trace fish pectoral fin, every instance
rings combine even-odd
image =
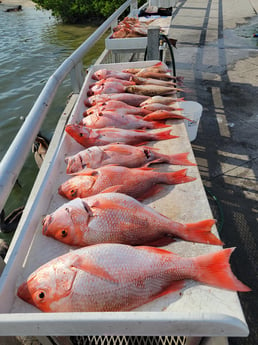
[[[121,188],[123,185],[113,185],[115,186],[108,187],[105,189],[100,192],[102,193],[112,193],[119,192]]]
[[[120,144],[110,144],[108,148],[110,152],[111,151],[118,152],[128,156],[132,154],[130,153],[132,152],[128,151],[128,148],[126,148],[123,146],[121,145],[120,147]]]
[[[86,272],[93,275],[98,276],[98,277],[109,281],[109,282],[118,283],[118,280],[113,277],[103,268],[97,265],[92,261],[88,258],[87,259],[80,257],[79,256],[71,266],[71,268],[75,268]]]
[[[179,280],[181,281],[176,281],[172,282],[172,283],[168,288],[164,290],[160,293],[154,296],[155,299],[166,295],[171,293],[180,291],[181,290],[185,287],[185,280]]]
[[[161,238],[157,240],[150,242],[146,243],[146,246],[150,246],[157,247],[165,246],[172,243],[173,242],[175,242],[175,239],[170,237],[165,237]]]
[[[91,208],[105,210],[105,211],[110,210],[116,210],[127,209],[126,207],[121,204],[118,203],[112,200],[111,200],[100,199],[95,201],[91,204]],[[106,193],[106,190],[105,191]]]

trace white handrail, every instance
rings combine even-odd
[[[33,106],[27,117],[2,160],[0,164],[0,211],[2,210],[23,166],[35,138],[39,131],[59,87],[69,73],[79,65],[85,55],[89,50],[111,26],[114,21],[130,6],[132,10],[137,8],[137,0],[128,0],[116,11],[69,57],[63,62],[55,72],[51,75]]]

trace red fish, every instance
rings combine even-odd
[[[122,82],[114,81],[109,81],[109,79],[102,82],[98,82],[88,90],[87,95],[88,96],[96,95],[101,94],[106,94],[121,93],[125,92],[126,88],[126,87]]]
[[[173,87],[170,87],[155,85],[150,84],[148,85],[136,85],[126,86],[125,88],[125,92],[127,92],[135,94],[150,96],[151,97],[157,95],[170,95],[174,94],[179,91],[183,91],[184,90]]]
[[[71,124],[66,126],[65,131],[75,140],[80,144],[85,147],[105,145],[112,143],[121,143],[133,145],[138,145],[143,144],[149,141],[162,140],[177,138],[177,137],[170,134],[171,130],[168,130],[156,133],[152,133],[142,130],[129,130],[117,128],[89,129],[83,126],[76,124]]]
[[[143,119],[147,121],[157,121],[169,119],[185,119],[189,121],[193,121],[192,120],[186,117],[181,115],[182,114],[177,114],[172,111],[162,110],[157,110],[145,116],[144,117]]]
[[[180,111],[184,109],[182,108],[175,108],[173,105],[174,103],[171,105],[167,105],[160,103],[149,103],[151,104],[146,104],[139,108],[144,109],[150,113],[151,112],[153,112],[157,110],[176,111]]]
[[[104,111],[97,114],[92,114],[85,117],[82,120],[79,124],[91,128],[98,129],[108,127],[120,128],[127,129],[151,129],[169,127],[169,126],[162,123],[158,123],[154,121],[152,122],[148,122],[152,120],[145,121],[142,117],[134,115],[120,113],[119,110],[115,112],[111,111]]]
[[[118,79],[129,80],[131,77],[132,76],[128,73],[120,72],[115,70],[101,69],[93,73],[92,78],[92,79],[97,80],[112,78],[114,78],[113,77]]]
[[[159,153],[157,149],[145,146],[135,146],[115,143],[103,146],[93,146],[87,149],[81,151],[72,156],[66,158],[65,161],[67,165],[66,173],[74,173],[86,168],[95,169],[105,165],[115,164],[131,168],[139,167],[153,163],[168,163],[168,164],[193,166],[196,165],[187,159],[188,153],[182,153],[170,155]]]
[[[169,72],[167,65],[162,62],[157,62],[157,63],[151,66],[140,68],[132,68],[124,69],[123,72],[129,73],[136,74],[140,72],[145,71],[143,72],[152,71],[158,73],[165,73]]]
[[[61,242],[74,246],[86,246],[101,243],[120,243],[134,245],[160,245],[164,239],[166,244],[173,241],[174,237],[189,241],[217,245],[224,244],[210,231],[215,221],[211,219],[189,224],[182,224],[174,221],[164,216],[153,209],[147,206],[127,195],[119,193],[102,193],[83,199],[77,198],[69,202],[64,204],[51,214],[46,216],[43,221],[42,234],[52,237]]]
[[[141,103],[140,106],[143,107],[148,104],[156,103],[160,103],[166,105],[170,105],[176,102],[177,102],[183,101],[183,98],[177,98],[164,96],[156,95],[157,96],[150,97]]]
[[[77,197],[84,198],[104,191],[107,192],[112,192],[114,191],[126,194],[136,198],[142,200],[159,192],[163,188],[162,184],[172,185],[184,183],[196,180],[197,179],[186,175],[188,169],[184,169],[174,172],[158,172],[146,167],[134,168],[130,168],[113,165],[108,165],[95,169],[89,169],[83,170],[77,173],[73,177],[66,181],[59,187],[58,192],[61,195],[69,199],[73,199]]]
[[[96,104],[100,102],[105,102],[109,100],[117,100],[133,106],[138,106],[149,98],[149,96],[132,94],[121,92],[123,93],[105,94],[95,95],[91,96],[84,102],[86,106],[91,106]]]
[[[230,248],[197,257],[182,257],[166,250],[149,247],[134,247],[122,244],[111,244],[107,243],[81,248],[58,257],[41,266],[28,277],[26,281],[19,286],[17,293],[18,297],[45,312],[98,312],[129,311],[154,300],[184,287],[186,278],[220,288],[246,292],[251,290],[236,278],[230,267],[229,261],[231,253],[235,249]]]
[[[83,116],[85,116],[98,113],[105,111],[114,111],[114,112],[118,110],[122,114],[145,115],[149,114],[152,111],[139,107],[131,106],[125,103],[125,102],[113,100],[109,100],[109,101],[98,103],[96,105],[89,108],[83,113]]]
[[[158,79],[152,78],[145,78],[139,77],[133,74],[131,80],[135,82],[136,85],[156,85],[161,86],[172,87],[176,86],[176,83],[170,81],[166,81]]]

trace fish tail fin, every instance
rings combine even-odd
[[[175,165],[183,165],[192,166],[196,166],[196,163],[193,163],[189,161],[187,157],[189,153],[188,152],[186,153],[181,153],[172,155],[169,159],[168,163]]]
[[[178,136],[175,136],[170,134],[171,130],[171,129],[161,132],[157,133],[155,133],[155,139],[158,140],[165,140],[167,139],[178,138]]]
[[[189,182],[196,180],[196,178],[194,177],[188,176],[186,175],[187,171],[187,169],[183,169],[175,172],[164,173],[164,178],[165,176],[164,183],[171,184],[179,184]]]
[[[236,291],[240,291],[244,292],[251,291],[251,289],[236,278],[234,274],[231,269],[229,261],[231,255],[235,248],[228,248],[217,252],[200,256],[199,256],[194,259],[199,268],[198,277],[193,278],[203,283],[214,286],[219,288],[223,288]]]
[[[206,219],[208,220],[198,221],[200,222],[186,224],[185,227],[186,230],[180,233],[183,239],[199,243],[204,243],[214,245],[223,245],[223,242],[212,233],[211,230],[212,227],[216,221],[213,219]]]

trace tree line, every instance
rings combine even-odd
[[[103,21],[107,18],[125,2],[125,0],[33,0],[39,8],[50,10],[54,16],[61,19],[64,23],[69,24],[86,24],[88,23],[93,24],[97,24]],[[139,6],[144,3],[146,1],[139,1]]]

